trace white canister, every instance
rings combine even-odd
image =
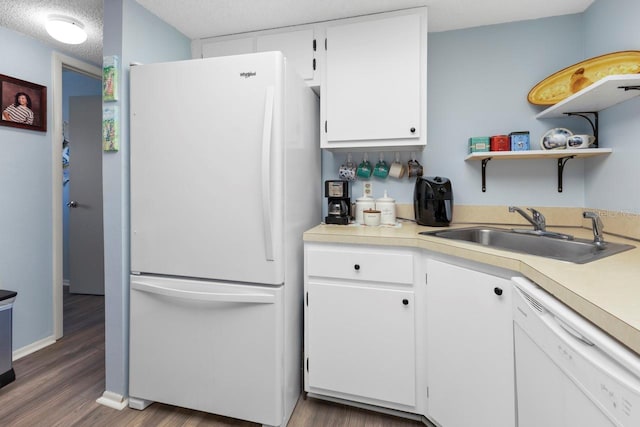
[[[379,226],[380,224],[381,214],[379,210],[368,209],[363,212],[364,220],[364,224],[368,226]]]
[[[373,198],[368,196],[363,196],[356,199],[355,217],[355,221],[360,224],[364,224],[364,217],[363,212],[366,210],[371,210],[375,209],[375,202]]]
[[[396,225],[396,204],[393,198],[388,197],[386,189],[383,197],[376,199],[376,209],[381,212],[381,224],[390,225]]]

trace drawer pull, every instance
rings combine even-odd
[[[494,288],[494,293],[499,296],[501,296],[503,294],[503,290],[501,288],[497,287]]]
[[[408,299],[403,299],[402,302],[404,306],[405,304],[405,306],[409,304],[409,303]]]
[[[355,264],[354,267],[355,270],[360,270],[360,266],[359,264]]]

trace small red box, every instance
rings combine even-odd
[[[496,135],[490,137],[490,151],[510,151],[510,139],[508,135]]]

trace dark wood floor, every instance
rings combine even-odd
[[[16,381],[0,389],[0,426],[22,426],[26,427],[117,426],[256,426],[256,424],[218,416],[206,413],[155,403],[142,412],[126,408],[120,411],[105,407],[94,402],[104,392],[104,298],[99,296],[69,295],[65,287],[64,302],[64,337],[55,344],[14,362]],[[311,398],[301,399],[298,403],[289,423],[288,427],[390,427],[423,426],[422,423]]]

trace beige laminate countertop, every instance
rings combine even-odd
[[[442,228],[420,226],[412,222],[401,222],[399,226],[391,227],[342,226],[321,224],[304,233],[304,241],[409,247],[419,248],[507,269],[517,272],[534,282],[635,352],[640,355],[640,242],[604,234],[607,241],[631,244],[637,248],[585,264],[577,264],[480,246],[475,244],[417,234],[422,231],[434,231]],[[550,231],[562,232],[581,238],[592,239],[592,230],[575,227],[548,227]],[[475,224],[457,224],[449,228],[471,227]],[[497,225],[502,228],[512,228]]]

